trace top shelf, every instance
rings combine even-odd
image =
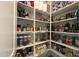
[[[29,6],[21,2],[17,2],[20,4],[24,6],[25,7],[27,7],[33,9],[35,8],[31,6]]]
[[[64,7],[59,9],[59,10],[52,12],[51,14],[55,16],[65,12],[72,9],[77,8],[78,8],[78,4],[79,2],[75,2],[73,3],[68,5]]]
[[[51,15],[49,14],[51,13],[47,12],[37,9],[35,9],[36,11],[47,15]],[[17,2],[20,4],[24,6],[25,7],[27,7],[33,9],[35,8],[31,6],[29,6],[21,2]]]

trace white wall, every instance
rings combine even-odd
[[[14,18],[13,20],[14,14],[14,2],[12,1],[13,2],[9,1],[3,1],[1,2],[0,0],[0,57],[5,56],[3,57],[7,56],[7,57],[11,55],[13,46],[13,22]]]

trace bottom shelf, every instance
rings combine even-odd
[[[62,57],[64,56],[69,57],[79,57],[79,51],[69,48],[65,46],[60,45],[56,43],[52,42],[51,44],[51,48],[55,50],[52,50],[58,55]]]
[[[53,40],[50,42],[56,43],[56,44],[64,46],[69,48],[75,50],[79,51],[79,48],[72,46],[70,46],[66,44],[59,42],[57,42]]]
[[[16,50],[15,57],[79,57],[79,51],[73,49],[66,46],[64,46],[64,45],[52,40],[51,43],[51,49],[49,49],[49,44],[50,46],[49,42],[51,42],[47,40],[47,41],[44,42],[40,44],[35,44],[35,48],[34,46],[27,47],[20,49]],[[35,53],[34,54],[34,52],[35,52]]]
[[[35,54],[35,56],[32,54],[29,56],[30,55],[24,57],[71,57],[71,56],[65,55],[60,52],[55,50],[56,49],[46,49],[48,50],[44,50],[46,51],[39,55],[37,54]],[[77,52],[73,52],[76,54],[73,56],[72,57],[79,57],[79,53],[78,55],[79,52],[75,51]],[[22,57],[24,56],[19,56]],[[15,56],[14,55],[14,57],[15,57]],[[18,57],[18,56],[17,55],[17,57]]]
[[[45,52],[38,56],[36,57],[64,57],[66,56],[57,51],[53,49],[47,49]]]
[[[51,51],[60,57],[66,57],[66,56],[57,51],[53,49],[50,49],[50,51]]]
[[[24,48],[16,50],[15,55],[15,57],[29,57],[33,56],[33,50],[34,52],[33,47],[27,47],[29,48]]]

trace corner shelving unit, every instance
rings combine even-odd
[[[58,17],[65,14],[69,11],[74,9],[78,9],[79,8],[79,4],[78,6],[79,2],[75,2],[73,3],[68,5],[62,8],[61,8],[54,12],[51,12],[51,18],[53,14],[53,17],[57,17],[58,15]],[[61,42],[53,40],[54,39],[51,39],[51,43],[56,44],[62,46],[63,46],[76,51],[79,52],[79,47],[71,46]],[[74,35],[77,36],[79,35],[79,33],[68,32],[56,31],[51,31],[51,33],[55,33],[61,35],[63,35],[74,36]],[[52,21],[51,24],[55,24],[59,23],[59,24],[70,21],[70,22],[76,20],[78,18],[76,17],[72,18],[70,18],[57,21]],[[63,56],[61,54],[63,53],[58,54],[61,56]],[[65,56],[67,55],[62,54]],[[60,39],[62,38],[57,38]],[[57,50],[56,52],[58,52]],[[53,34],[51,34],[51,35],[52,35]],[[63,38],[63,40],[64,40],[64,39]],[[75,41],[74,40],[74,42],[75,42]],[[70,57],[70,56],[69,55],[69,57]]]
[[[37,27],[41,27],[41,30],[37,30],[35,29],[35,56],[39,56],[42,55],[44,53],[49,50],[49,47],[48,46],[50,42],[50,38],[47,38],[47,36],[49,36],[48,33],[50,33],[50,30],[48,30],[47,28],[44,29],[44,27],[47,27],[49,25],[50,28],[50,13],[49,12],[45,12],[45,11],[40,10],[35,7],[35,28]],[[39,45],[46,44],[47,49],[46,48],[44,52],[42,51],[42,53],[40,54],[37,53],[37,48]],[[45,35],[46,38],[44,40],[42,39],[44,41],[36,42],[37,41],[37,36],[43,35],[42,36]],[[41,17],[43,15],[43,17],[45,18],[45,17],[48,17],[48,19],[47,20],[49,20],[49,21],[43,21],[43,20],[40,20],[41,19]],[[39,14],[42,14],[40,15],[40,19],[39,19]],[[42,18],[43,19],[43,18]],[[43,38],[44,38],[44,37]]]
[[[38,25],[38,22],[39,24],[41,23],[41,24],[49,24],[50,25],[50,22],[47,21],[41,21],[41,20],[38,20],[36,19],[35,14],[36,12],[42,13],[42,14],[50,15],[50,13],[47,12],[45,12],[41,10],[35,9],[35,7],[32,7],[25,4],[25,3],[22,3],[22,2],[16,2],[16,5],[20,5],[22,8],[29,9],[27,10],[28,12],[29,10],[33,12],[33,14],[31,16],[33,17],[19,17],[17,16],[16,18],[17,18],[17,25],[18,23],[21,24],[22,23],[22,25],[24,25],[24,22],[26,24],[28,22],[30,24],[32,23],[33,24],[33,31],[18,31],[18,32],[16,32],[16,37],[17,35],[27,35],[27,34],[30,34],[34,36],[32,38],[33,40],[32,41],[33,43],[28,44],[24,46],[17,47],[17,46],[15,47],[15,55],[17,50],[19,50],[19,49],[24,49],[24,48],[33,47],[33,53],[32,56],[40,56],[38,54],[36,54],[36,46],[41,45],[41,44],[45,44],[50,42],[50,39],[44,40],[44,41],[39,41],[39,42],[36,42],[36,36],[37,34],[40,35],[40,34],[44,34],[45,33],[46,34],[46,33],[50,33],[50,31],[47,31],[47,30],[42,30],[41,31],[40,30],[38,31],[36,30],[36,28],[35,29],[36,25]],[[49,49],[49,48],[47,50]],[[17,8],[17,7],[16,8]],[[31,12],[30,12],[31,13]],[[49,19],[50,20],[50,19]],[[18,37],[17,37],[18,38]],[[17,39],[18,40],[18,39]],[[17,44],[17,43],[16,43]],[[30,57],[30,56],[29,57]]]
[[[37,54],[37,51],[36,48],[37,50],[36,46],[37,48],[40,44],[40,46],[43,44],[48,44],[46,45],[47,47],[46,51],[50,51],[49,50],[56,54],[57,55],[61,57],[63,57],[67,56],[58,51],[52,48],[52,43],[55,44],[67,47],[68,48],[79,51],[79,48],[65,44],[61,42],[56,41],[52,39],[52,33],[68,35],[79,35],[79,33],[64,32],[56,31],[52,31],[52,24],[54,24],[64,22],[72,21],[76,19],[77,19],[77,17],[71,18],[66,19],[58,21],[52,21],[52,16],[56,16],[54,17],[60,16],[60,14],[65,13],[70,10],[74,9],[75,7],[75,9],[79,7],[78,6],[79,2],[75,2],[64,7],[59,9],[60,10],[58,10],[54,12],[52,12],[51,8],[52,4],[51,6],[52,2],[50,2],[50,11],[49,12],[45,12],[41,10],[36,9],[35,7],[29,6],[21,2],[16,2],[16,6],[17,4],[17,3],[22,7],[26,9],[29,9],[27,11],[31,10],[29,11],[32,11],[32,13],[31,17],[20,17],[16,16],[16,21],[17,23],[15,27],[17,27],[18,22],[20,25],[22,21],[23,22],[22,25],[24,25],[27,23],[28,25],[28,23],[31,24],[32,24],[33,28],[32,29],[34,30],[28,31],[20,31],[16,32],[16,41],[15,39],[16,42],[18,37],[17,36],[20,35],[31,35],[32,37],[32,43],[30,43],[24,46],[21,46],[17,47],[17,42],[15,43],[16,47],[15,45],[15,50],[14,57],[15,55],[17,50],[26,48],[31,47],[32,47],[33,51],[32,52],[33,54],[31,55],[36,57],[40,55],[40,54]],[[35,13],[39,13],[43,15],[45,16],[43,17],[48,17],[47,20],[48,21],[45,21],[39,20],[37,16],[40,16]],[[39,38],[39,36],[44,35],[45,33],[45,37],[46,37],[44,41],[39,41],[38,43],[37,39],[37,35]],[[40,28],[41,30],[37,30],[36,27],[42,27]],[[46,27],[47,27],[47,29],[45,28],[45,29],[41,29],[42,28],[43,25],[43,28]],[[45,52],[41,53],[41,56],[43,53],[47,53]],[[23,24],[24,22],[25,24]],[[17,7],[16,8],[17,10]]]
[[[19,23],[19,24],[21,24],[21,25],[29,24],[31,23],[34,24],[34,12],[33,12],[34,11],[34,7],[28,6],[28,5],[26,5],[25,3],[22,3],[22,2],[16,2],[16,10],[18,5],[19,6],[20,5],[22,8],[25,8],[25,10],[29,10],[28,13],[31,13],[31,17],[19,17],[18,16],[16,17],[17,18],[17,24],[16,25]],[[32,42],[33,42],[34,38],[33,38],[34,32],[33,30],[30,31],[29,29],[28,31],[17,31],[17,33],[16,33],[16,37],[17,35],[26,35],[29,34],[29,35],[32,35],[32,39],[33,39]],[[22,46],[17,47],[17,42],[16,42],[15,54],[16,54],[16,52],[17,50],[24,49],[29,47],[34,47],[34,44],[33,43],[30,43],[24,46],[22,45]],[[18,40],[20,40],[16,38],[16,41]],[[32,54],[31,56],[33,56]],[[22,23],[22,24],[21,23]],[[16,28],[17,29],[17,28]],[[34,50],[33,50],[34,51]],[[33,53],[32,53],[33,54]],[[15,55],[14,55],[15,56]]]

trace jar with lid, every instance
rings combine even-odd
[[[29,45],[30,43],[34,43],[32,41],[32,39],[31,35],[28,35],[28,41]]]
[[[24,46],[28,44],[27,39],[28,41],[28,37],[26,36],[24,36],[23,44]]]
[[[17,52],[15,56],[16,57],[22,57],[20,53],[21,52]]]
[[[79,38],[78,36],[75,40],[75,43],[76,47],[79,47]]]
[[[73,41],[69,35],[66,39],[66,42],[64,42],[68,45],[72,45],[73,43]]]
[[[25,26],[23,26],[22,29],[22,31],[27,31],[27,27]]]
[[[23,46],[23,38],[24,40],[23,36],[20,36],[17,40],[17,46]]]
[[[21,32],[21,25],[17,25],[17,31],[20,32]]]

